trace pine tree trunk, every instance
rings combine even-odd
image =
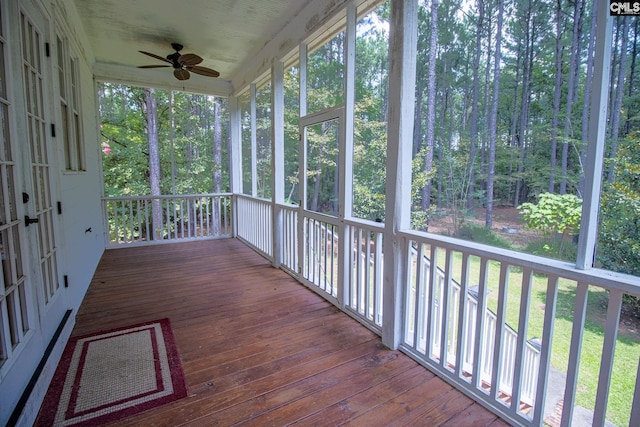
[[[213,193],[218,194],[221,192],[222,182],[222,132],[221,99],[215,97],[213,105],[213,118],[214,122],[213,143]],[[216,236],[220,234],[220,206],[214,199],[212,214],[212,233]]]
[[[427,111],[426,128],[426,135],[425,140],[427,152],[425,154],[424,170],[429,174],[433,166],[433,159],[435,144],[435,125],[436,83],[436,68],[438,35],[438,10],[439,0],[432,0],[430,19],[431,19],[430,32],[428,75]],[[432,181],[430,178],[422,191],[422,209],[427,212],[431,206],[431,195]]]
[[[636,63],[636,56],[638,52],[638,39],[639,21],[635,18],[634,23],[632,50],[631,61],[628,82],[628,95],[629,97],[633,96],[635,87],[634,86],[635,73]],[[631,130],[631,125],[632,113],[630,107],[627,112],[625,127],[625,135],[629,134]]]
[[[620,122],[620,112],[622,108],[622,102],[626,69],[628,30],[629,17],[625,16],[622,20],[620,52],[620,61],[618,69],[617,82],[615,92],[616,93],[612,114],[611,139],[611,144],[609,154],[609,158],[613,160],[610,164],[606,180],[610,183],[615,181],[615,159],[617,154],[617,150]]]
[[[523,183],[521,176],[524,169],[524,162],[527,143],[527,133],[529,125],[530,91],[532,70],[533,68],[533,56],[534,36],[529,37],[529,31],[527,31],[527,35],[525,39],[526,45],[523,63],[523,79],[521,100],[519,133],[518,136],[519,149],[516,186],[514,198],[514,206],[519,206],[521,198]],[[531,3],[529,3],[527,14],[527,28],[531,28]]]
[[[550,193],[555,193],[555,178],[557,163],[557,140],[560,104],[562,89],[563,74],[562,69],[564,48],[562,40],[563,36],[562,29],[563,29],[562,20],[563,11],[562,10],[561,0],[557,0],[556,4],[555,27],[556,31],[555,36],[555,80],[553,104],[553,113],[551,129],[550,168],[548,191]]]
[[[152,197],[161,195],[160,184],[161,177],[159,151],[157,109],[156,101],[153,95],[153,89],[145,88],[145,101],[147,125],[147,130],[149,154],[150,189]],[[152,216],[153,240],[159,240],[163,238],[162,231],[162,211],[160,199],[152,199]]]
[[[469,174],[469,183],[467,195],[467,209],[472,210],[474,206],[475,180],[475,166],[476,160],[477,142],[479,107],[478,103],[479,97],[479,75],[480,61],[482,46],[482,39],[484,12],[484,0],[477,0],[478,17],[476,33],[476,44],[473,71],[472,106],[472,114],[470,130]]]
[[[586,160],[586,153],[588,142],[588,132],[591,89],[591,82],[593,74],[595,41],[595,33],[598,7],[597,2],[593,2],[591,17],[591,23],[589,35],[589,41],[587,50],[586,73],[584,88],[583,103],[581,137],[581,146],[579,158],[580,162],[580,174],[578,186],[578,194],[581,196],[584,192],[585,178],[583,166]]]
[[[584,5],[584,0],[577,0],[574,5],[574,12],[573,35],[570,60],[568,75],[568,89],[566,109],[564,137],[562,148],[562,176],[560,184],[560,194],[566,194],[568,175],[568,156],[569,140],[572,136],[572,126],[571,122],[572,116],[572,110],[574,102],[574,95],[576,90],[576,86],[578,63],[581,49],[580,46],[580,36],[582,32],[582,25]]]
[[[494,181],[495,175],[495,162],[497,138],[497,124],[498,102],[500,86],[500,73],[501,51],[502,28],[504,5],[504,0],[499,0],[498,9],[495,52],[494,67],[494,77],[492,106],[489,131],[490,129],[488,161],[487,190],[487,195],[485,225],[487,229],[491,229],[493,216]]]

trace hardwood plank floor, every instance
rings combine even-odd
[[[158,426],[273,425],[334,426],[341,425],[362,426],[403,425],[498,426],[506,424],[400,352],[386,349],[376,335],[280,270],[272,268],[266,260],[237,239],[218,240],[111,250],[105,252],[78,314],[73,334],[80,335],[166,317],[170,318],[184,368],[189,394],[186,398],[123,420],[113,425],[124,426],[154,425]]]

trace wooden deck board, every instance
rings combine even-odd
[[[399,351],[387,350],[376,335],[282,271],[271,267],[270,263],[237,239],[220,240],[109,250],[105,252],[76,318],[73,335],[80,335],[166,317],[170,319],[183,364],[189,397],[115,423],[119,426],[156,425],[160,426],[268,425],[278,426],[292,424],[315,426],[352,425],[432,425],[473,426],[506,424]]]

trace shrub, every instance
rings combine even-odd
[[[518,207],[527,227],[547,233],[551,234],[572,235],[576,234],[580,224],[581,217],[582,201],[577,196],[570,194],[561,195],[552,193],[543,193],[538,196],[538,204],[524,203]]]

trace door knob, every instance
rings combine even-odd
[[[39,219],[37,218],[31,218],[27,215],[26,214],[24,218],[25,220],[25,226],[29,227],[28,226],[33,223],[38,223],[39,221]]]

